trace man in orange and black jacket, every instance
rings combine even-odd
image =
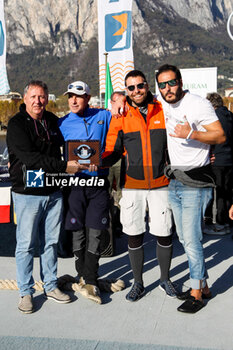
[[[123,232],[128,235],[128,246],[129,256],[134,278],[134,284],[126,296],[127,300],[133,302],[139,300],[145,292],[142,275],[144,260],[143,239],[146,228],[145,218],[147,208],[149,212],[148,220],[151,234],[155,235],[157,239],[157,245],[156,252],[161,274],[160,279],[160,287],[170,297],[175,298],[178,294],[169,278],[169,273],[172,255],[172,238],[171,234],[172,222],[171,211],[168,206],[167,191],[168,180],[164,175],[164,168],[167,161],[167,143],[164,116],[161,103],[154,99],[151,93],[145,76],[141,71],[133,70],[126,75],[125,80],[127,95],[126,110],[121,118],[112,118],[106,141],[106,147],[103,156],[103,167],[110,166],[123,156],[122,176],[123,182],[122,198],[120,202],[121,208],[121,222],[123,226]]]

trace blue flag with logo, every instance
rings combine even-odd
[[[124,78],[127,73],[134,68],[133,50],[132,41],[132,0],[98,0],[98,27],[99,49],[99,66],[100,88],[100,93],[105,92],[105,58],[104,54],[108,52],[108,60],[112,81],[113,91],[121,91],[125,89],[124,82]]]
[[[8,93],[10,90],[7,77],[6,66],[6,40],[5,29],[4,10],[4,1],[0,0],[0,95]]]

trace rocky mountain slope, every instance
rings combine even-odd
[[[39,77],[46,80],[54,93],[59,94],[63,91],[68,81],[78,78],[87,80],[90,84],[94,93],[98,93],[98,49],[97,38],[98,34],[97,11],[97,0],[5,0],[5,16],[7,31],[7,65],[11,89],[22,91],[22,86],[32,77]],[[233,44],[226,32],[226,22],[233,9],[233,0],[133,0],[133,29],[135,66],[145,71],[152,82],[154,78],[154,70],[159,63],[168,60],[183,67],[194,66],[209,66],[218,65],[219,73],[226,76],[233,75]]]

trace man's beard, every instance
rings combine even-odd
[[[161,92],[162,97],[167,103],[174,104],[178,102],[183,97],[184,93],[181,87],[179,85],[179,87],[176,92],[177,93],[173,93],[171,92],[167,93],[167,94],[171,94],[176,97],[174,98],[176,99],[171,100],[167,100],[166,97],[166,95],[164,96]]]

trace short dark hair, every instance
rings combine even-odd
[[[110,97],[111,101],[115,102],[113,100],[113,99],[115,95],[118,95],[125,96],[125,92],[123,91],[114,91],[111,95],[111,99]]]
[[[126,76],[125,77],[125,85],[126,87],[126,82],[129,77],[137,77],[139,76],[143,78],[146,83],[147,83],[146,77],[145,77],[144,73],[138,70],[133,70],[129,72],[128,72]]]
[[[42,88],[43,88],[44,91],[47,96],[48,96],[48,88],[47,84],[42,81],[38,80],[32,80],[25,86],[24,90],[24,94],[25,96],[27,92],[29,88],[29,87],[34,86],[38,86]]]
[[[221,96],[217,93],[208,93],[206,97],[211,103],[214,108],[222,107],[223,105],[223,100]]]
[[[176,75],[176,79],[179,80],[183,79],[182,78],[180,70],[175,66],[173,65],[167,64],[165,64],[159,67],[157,72],[156,75],[156,80],[158,83],[158,77],[161,73],[169,71],[173,71]]]

